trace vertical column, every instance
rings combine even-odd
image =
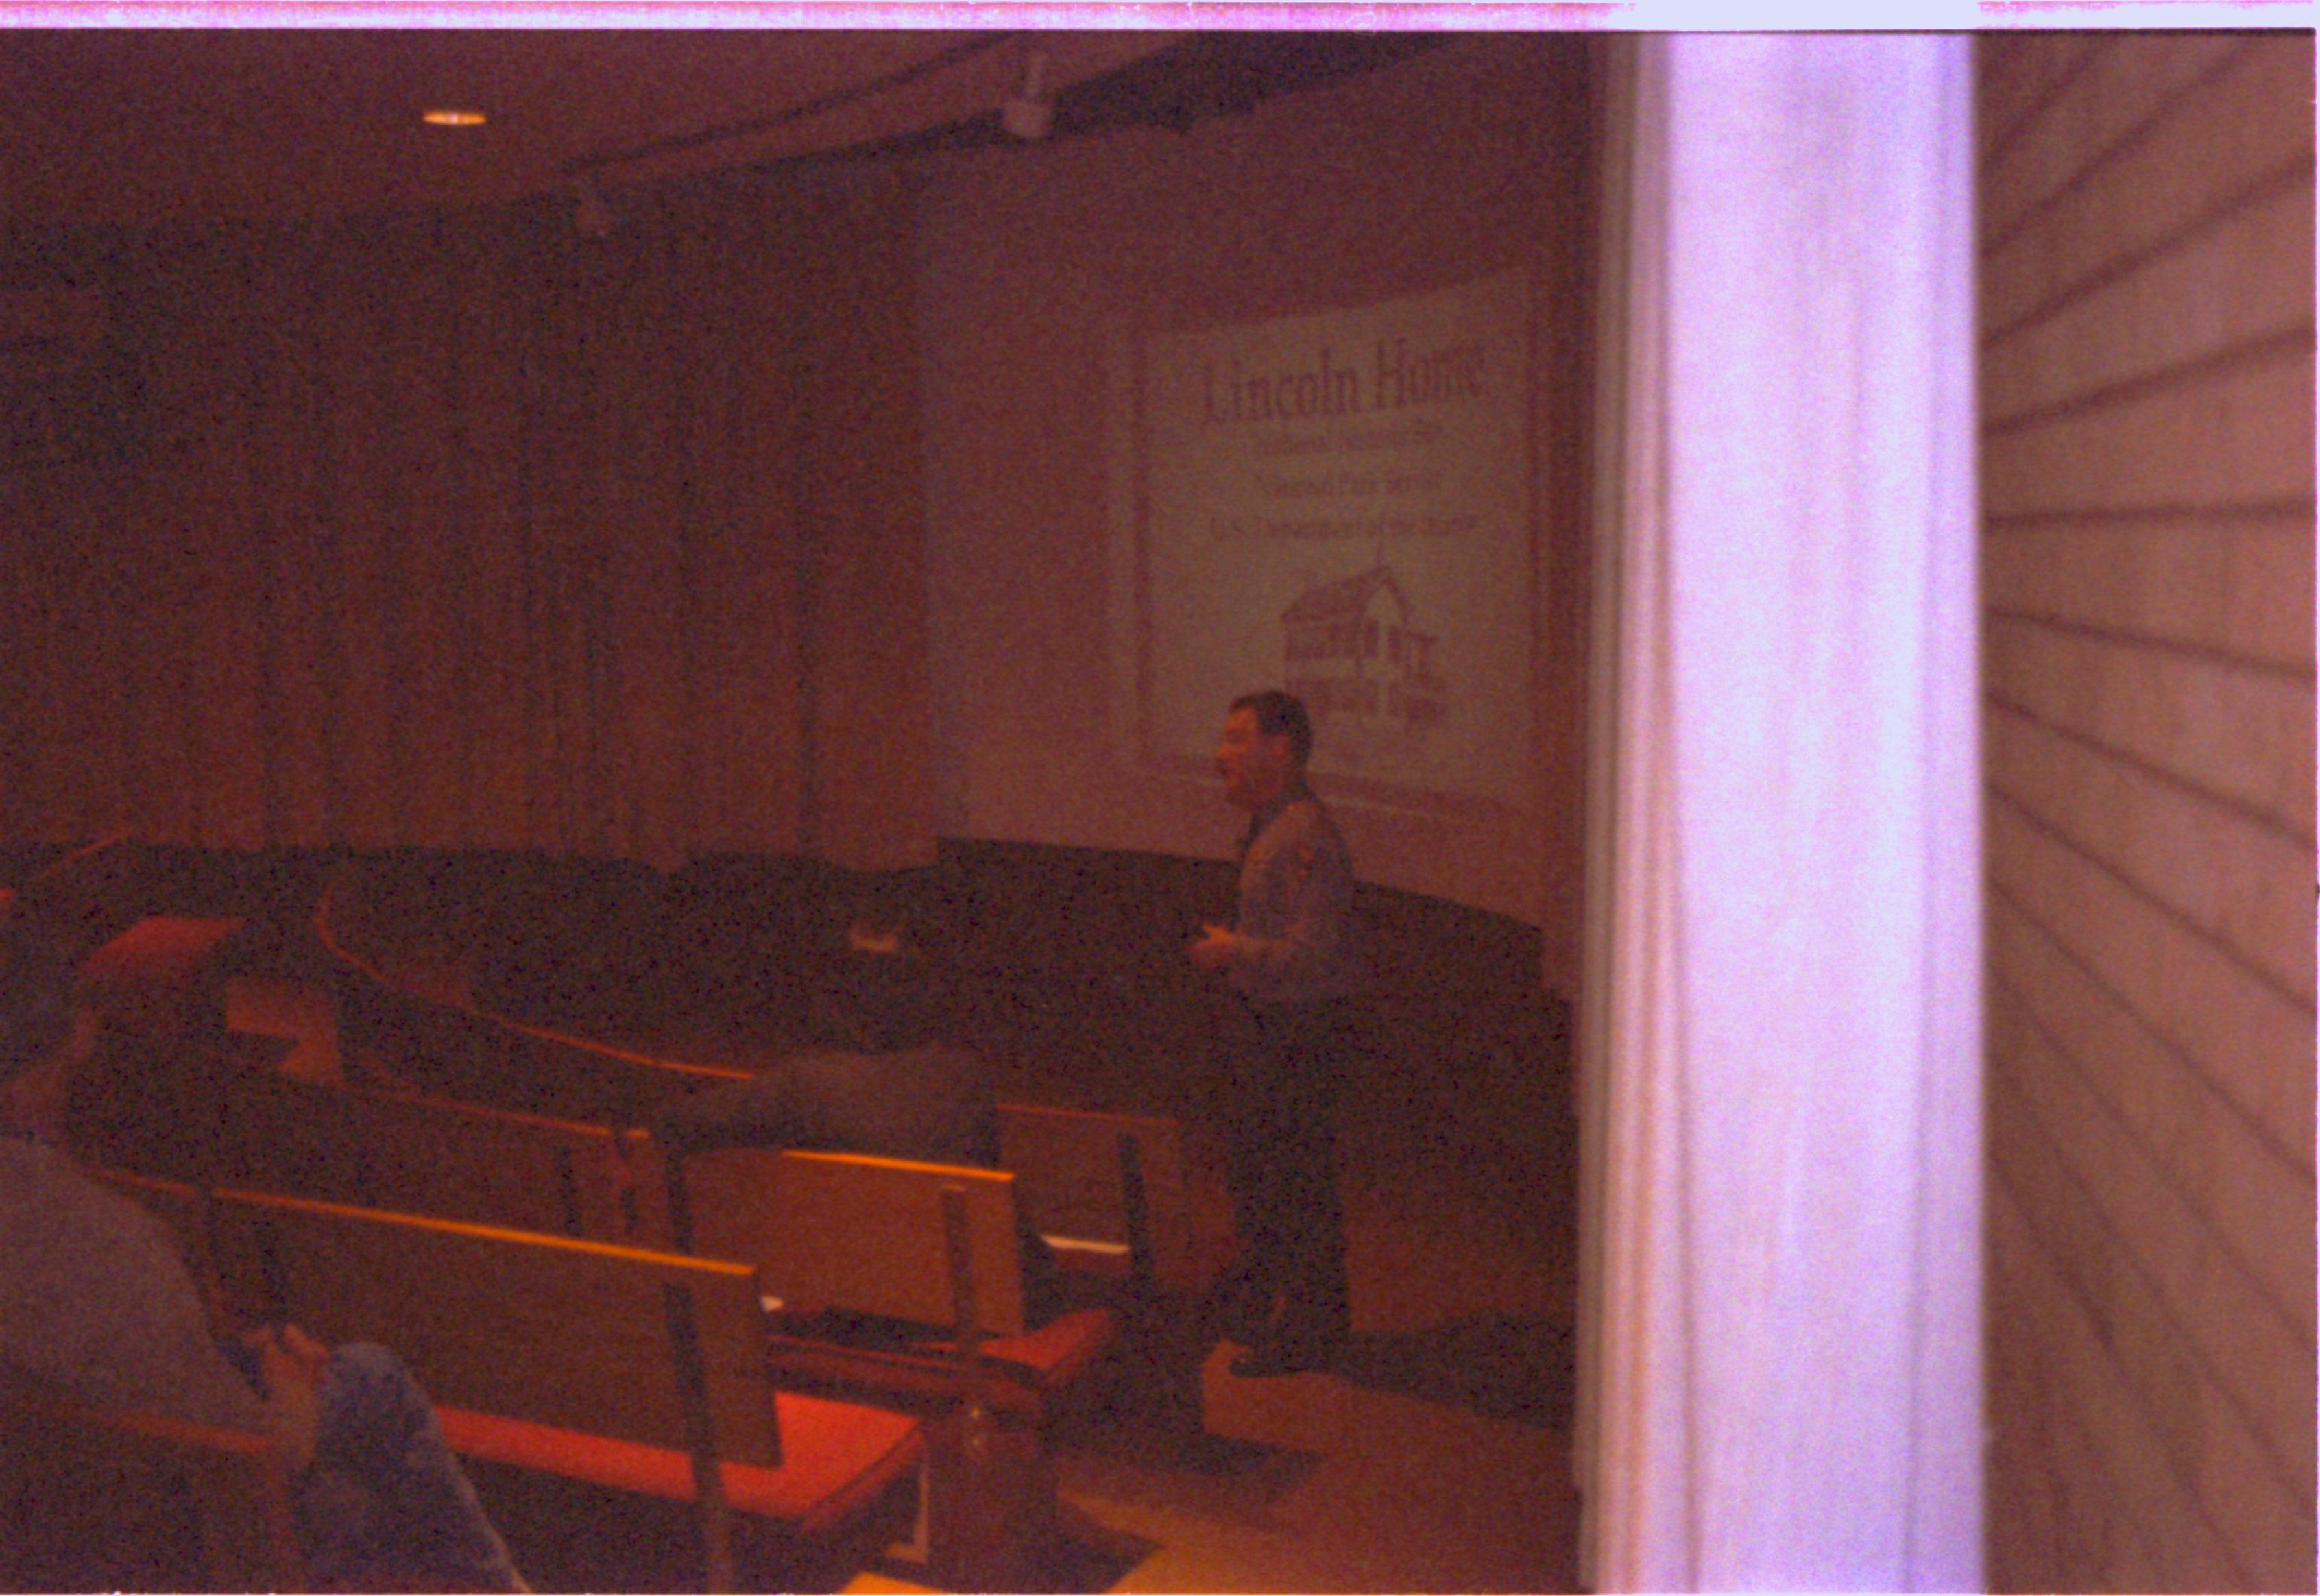
[[[1663,36],[1636,41],[1625,146],[1623,325],[1607,353],[1618,397],[1604,651],[1590,883],[1599,890],[1584,1052],[1591,1107],[1584,1430],[1589,1576],[1597,1588],[1973,1588],[1980,1584],[1980,1029],[1970,39]]]

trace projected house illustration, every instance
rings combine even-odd
[[[1443,720],[1447,690],[1432,667],[1436,636],[1413,627],[1410,601],[1388,567],[1381,563],[1359,574],[1310,586],[1282,612],[1286,684],[1317,720],[1340,715],[1373,725],[1400,724],[1413,732]]]

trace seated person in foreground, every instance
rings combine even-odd
[[[773,1062],[750,1081],[705,1090],[667,1104],[648,1127],[668,1164],[670,1216],[680,1248],[693,1248],[692,1225],[681,1172],[685,1156],[734,1146],[854,1153],[931,1163],[1000,1168],[1000,1132],[995,1097],[987,1071],[976,1055],[933,1040],[935,1002],[931,974],[898,924],[860,918],[822,970],[811,1019],[815,1046]],[[1055,1261],[1045,1241],[1020,1218],[1026,1311],[1034,1323],[1051,1316],[1055,1300]]]
[[[292,1473],[297,1537],[314,1578],[327,1589],[506,1591],[527,1589],[441,1434],[428,1400],[394,1356],[373,1345],[324,1349],[293,1325],[271,1325],[229,1337],[214,1334],[209,1306],[158,1217],[86,1177],[59,1145],[71,1075],[93,1056],[98,1027],[70,962],[37,938],[0,923],[0,1377],[94,1405],[129,1409],[277,1437]]]

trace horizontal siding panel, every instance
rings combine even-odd
[[[2094,1324],[2057,1271],[2056,1244],[2035,1231],[2019,1183],[2051,1183],[2053,1172],[2022,1164],[2020,1153],[2002,1136],[1993,1140],[1992,1224],[1993,1265],[2009,1320],[1998,1334],[2027,1336],[2039,1346],[2053,1379],[2046,1401],[2068,1410],[2085,1435],[2091,1457],[2065,1469],[2065,1521],[2070,1519],[2068,1498],[2091,1498],[2098,1511],[2114,1513],[2109,1535],[2132,1534],[2150,1540],[2149,1560],[2166,1573],[2153,1584],[2160,1590],[2218,1591],[2249,1589],[2245,1574],[2182,1478],[2179,1478],[2149,1421],[2127,1399],[2120,1375]],[[2074,1548],[2066,1544],[2063,1554],[2082,1568],[2098,1568],[2105,1559],[2099,1546]]]
[[[1988,1507],[1993,1590],[2047,1591],[2097,1588],[2106,1583],[2098,1572],[2122,1561],[2156,1565],[2151,1525],[2136,1522],[2116,1523],[2118,1496],[2056,1363],[2060,1354],[2043,1344],[2027,1315],[2012,1312],[1992,1322],[1989,1356],[1993,1370],[1990,1466],[1993,1489]],[[1991,1288],[2019,1302],[2038,1258],[2007,1254],[1998,1238],[2028,1230],[2003,1182],[1990,1181]],[[2142,1591],[2163,1587],[2163,1575],[2132,1587]],[[2121,1542],[2141,1549],[2140,1557],[2126,1553]]]
[[[2117,1521],[2125,1515],[2116,1503],[2110,1505],[2110,1515],[2115,1529],[2107,1541],[2098,1564],[2103,1590],[2121,1591],[2151,1591],[2164,1589],[2170,1581],[2167,1572],[2158,1564],[2146,1538]]]
[[[2313,149],[2313,46],[2310,33],[2281,33],[2253,40],[2221,77],[2203,92],[2179,102],[2151,131],[1983,258],[1981,276],[1983,328],[2006,330],[2125,259],[2154,248],[2299,163],[2309,166]]]
[[[2270,1465],[2243,1425],[2211,1426],[2197,1460],[2198,1494],[2213,1506],[2213,1516],[2250,1568],[2259,1589],[2284,1591],[2314,1590],[2315,1571],[2314,1498],[2308,1486],[2299,1492],[2282,1490],[2274,1483]]]
[[[2179,385],[2062,414],[1983,439],[1984,513],[1999,518],[2061,512],[2207,510],[2307,501],[2313,492],[2313,356],[2309,349],[2278,351],[2260,362],[2192,375]]]
[[[1989,164],[1983,179],[1983,238],[2002,239],[2015,229],[2025,212],[2067,188],[2096,159],[2161,113],[2170,99],[2250,45],[2248,39],[2224,34],[2163,33],[2100,36],[2084,68]]]
[[[1990,698],[2166,771],[2201,791],[2247,805],[2306,844],[2313,840],[2314,694],[2312,682],[2198,656],[2054,630],[2034,622],[1991,615],[1984,624],[1984,677]]]
[[[2173,1192],[2145,1152],[2132,1140],[2069,1063],[2028,1023],[2016,1002],[2001,992],[1991,995],[1991,1056],[2013,1102],[2040,1127],[2050,1149],[2120,1249],[2124,1264],[2107,1277],[2115,1347],[2152,1413],[2174,1413],[2165,1428],[2171,1455],[2195,1458],[2216,1426],[2236,1425],[2257,1432],[2276,1493],[2309,1500],[2314,1489],[2315,1364],[2313,1345],[2233,1259],[2215,1247],[2205,1220]],[[2217,1390],[2212,1401],[2197,1394],[2209,1385]]]
[[[2003,1483],[1988,1503],[1989,1579],[1993,1591],[2052,1591],[2064,1586],[2063,1564],[2056,1546],[2060,1471],[2045,1391],[2049,1383],[2038,1362],[2036,1347],[2004,1322],[1993,1319],[1989,1334],[1986,1366],[1989,1480]]]
[[[2003,36],[1983,35],[1977,41],[1977,160],[1985,171],[2031,131],[2026,120],[2059,82],[2070,76],[2098,48],[2096,33],[2072,32]],[[1986,212],[1989,194],[1986,179],[1981,189]]]
[[[2308,1170],[2314,1123],[2314,1016],[2258,981],[2206,941],[2123,888],[2100,869],[2035,830],[2007,804],[1999,800],[1988,805],[1989,860],[1992,883],[2037,920],[2069,939],[2071,950],[2164,1039],[2183,1051],[2216,1088],[2279,1140],[2285,1152],[2302,1151],[2299,1169]]]
[[[1980,286],[1988,1063],[1991,1565],[2000,1578],[2059,1589],[2312,1588],[2315,1468],[2314,1030],[2313,37],[2285,32],[1985,39],[1978,46]]]
[[[2080,743],[2055,734],[2001,707],[1992,707],[1986,723],[1986,768],[1991,786],[2201,929],[2308,1005],[2314,1001],[2313,848]]]
[[[2098,1575],[2123,1557],[2123,1543],[2130,1545],[2143,1538],[2143,1528],[2121,1509],[2121,1493],[2108,1486],[2109,1471],[2082,1422],[2057,1425],[2056,1460],[2064,1482],[2058,1494],[2056,1529],[2058,1551],[2071,1572],[2094,1571]]]
[[[2307,1166],[2308,1143],[2274,1130],[2268,1141],[2216,1088],[2122,1002],[2070,958],[2051,935],[2002,899],[1991,903],[1989,922],[1993,1002],[2000,987],[2030,1022],[2061,1041],[2093,1092],[2098,1093],[2180,1192],[2217,1234],[2217,1245],[2252,1274],[2306,1341],[2315,1337],[2314,1180]]]
[[[2314,191],[2306,171],[2219,223],[1997,341],[1982,352],[1980,370],[1984,427],[2123,385],[2155,380],[2207,357],[2299,333],[2309,342],[2314,324]]]
[[[1984,602],[1993,610],[2143,636],[2170,639],[2261,664],[2311,671],[2314,664],[2314,521],[2306,512],[2240,522],[2167,518],[2153,521],[2022,526],[1991,532],[1980,545]]]

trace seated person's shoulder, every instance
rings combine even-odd
[[[150,1408],[195,1421],[255,1430],[267,1422],[253,1392],[217,1350],[204,1301],[165,1223],[138,1203],[91,1179],[60,1152],[14,1138],[0,1139],[0,1365],[39,1377],[80,1400],[108,1405]]]
[[[65,1152],[27,1138],[0,1136],[0,1213],[14,1219],[21,1228],[39,1230],[54,1238],[62,1231],[104,1236],[163,1239],[167,1230],[159,1220],[136,1202],[90,1176]]]

